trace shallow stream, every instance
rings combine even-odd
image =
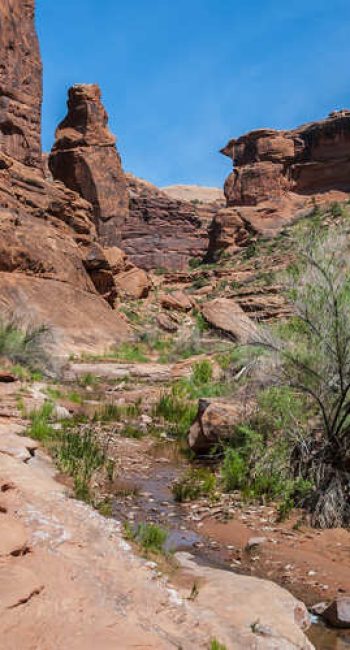
[[[113,506],[113,515],[119,519],[135,524],[147,521],[163,526],[168,532],[166,551],[186,551],[191,553],[196,559],[198,563],[217,568],[243,573],[243,570],[231,569],[228,556],[224,549],[217,543],[209,540],[198,532],[192,529],[190,523],[187,519],[188,511],[175,502],[170,487],[172,483],[183,471],[183,462],[176,446],[169,442],[154,449],[154,457],[157,462],[156,469],[152,476],[144,478],[132,473],[128,476],[128,483],[138,489],[137,496],[125,500],[115,499]],[[350,650],[350,631],[339,631],[326,628],[321,621],[315,621],[307,635],[317,650]]]

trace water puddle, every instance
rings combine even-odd
[[[313,644],[317,650],[350,650],[350,631],[333,630],[326,627],[320,622],[313,624],[307,634],[308,638]]]

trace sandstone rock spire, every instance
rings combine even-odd
[[[77,84],[69,89],[68,106],[68,114],[57,128],[55,141],[49,160],[49,165],[54,178],[60,180],[69,188],[76,191],[93,205],[95,223],[101,243],[107,246],[119,245],[121,237],[121,232],[129,212],[129,196],[119,154],[115,145],[115,139],[108,127],[108,117],[101,101],[101,93],[98,86]]]

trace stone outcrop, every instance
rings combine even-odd
[[[350,110],[331,113],[325,120],[304,125],[290,131],[280,131],[268,129],[255,130],[229,142],[221,152],[232,159],[234,166],[233,172],[227,178],[224,188],[227,204],[226,208],[217,212],[210,227],[207,260],[211,261],[224,251],[230,254],[245,246],[252,235],[274,236],[286,223],[300,216],[305,216],[313,206],[312,201],[315,197],[319,203],[346,198],[350,188]]]
[[[57,351],[62,354],[85,349],[102,351],[128,336],[128,326],[108,305],[106,301],[113,303],[117,291],[112,270],[98,243],[92,206],[75,192],[58,182],[53,182],[41,171],[40,134],[41,85],[41,65],[34,23],[34,1],[17,2],[5,0],[0,7],[0,52],[1,56],[0,121],[0,311],[25,323],[47,325],[52,331]]]
[[[147,270],[161,268],[180,271],[186,269],[191,258],[201,258],[207,249],[207,236],[205,220],[200,217],[198,207],[189,202],[172,198],[152,184],[127,174],[127,179],[130,197],[130,213],[123,231],[121,245],[136,265]],[[203,209],[207,215],[210,210],[206,204]]]
[[[107,114],[102,104],[100,89],[95,85],[76,85],[69,89],[68,114],[58,127],[56,133],[56,140],[49,158],[49,166],[54,178],[61,181],[69,188],[77,192],[93,206],[94,219],[100,242],[107,246],[115,246],[120,244],[122,231],[128,215],[129,200],[126,181],[121,165],[120,157],[115,145],[115,138],[109,130]]]
[[[306,195],[333,190],[350,191],[350,111],[343,110],[332,113],[326,119],[299,127],[291,131],[280,131],[265,129],[253,131],[235,140],[231,140],[221,152],[233,159],[234,170],[227,180],[225,186],[225,194],[229,205],[256,205],[266,200],[283,197],[286,191]]]
[[[38,42],[34,25],[34,0],[2,0],[0,4],[0,51],[1,55],[0,68],[0,151],[27,165],[41,166],[41,110],[42,84],[41,61]]]

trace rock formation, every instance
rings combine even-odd
[[[235,140],[231,140],[221,153],[231,157],[234,163],[234,170],[227,180],[225,186],[225,194],[229,205],[256,205],[265,200],[283,197],[286,192],[308,195],[333,190],[350,191],[350,111],[342,110],[331,114],[326,119],[299,127],[291,131],[280,131],[265,129],[253,131]]]
[[[1,54],[0,71],[0,150],[17,160],[27,165],[41,167],[41,123],[42,69],[38,42],[34,25],[34,0],[2,0],[0,7],[0,50]]]
[[[245,245],[251,235],[263,234],[268,236],[273,235],[290,220],[311,208],[311,198],[315,196],[319,202],[340,198],[350,191],[350,111],[343,110],[331,113],[326,119],[299,127],[291,131],[280,131],[265,129],[253,131],[229,142],[221,152],[233,160],[234,170],[226,180],[224,189],[227,201],[227,208],[218,212],[215,216],[210,228],[208,259],[213,259],[218,252],[226,251],[230,253]]]
[[[128,329],[124,321],[111,310],[106,301],[113,302],[117,291],[112,270],[97,241],[92,205],[60,183],[49,181],[37,167],[41,167],[40,130],[41,86],[41,65],[34,25],[34,1],[5,0],[0,7],[1,98],[0,117],[0,309],[24,321],[48,325],[54,331],[56,343],[60,353],[88,349],[105,349],[128,335]]]
[[[134,263],[147,270],[158,268],[180,271],[186,269],[191,258],[201,258],[206,250],[207,246],[207,236],[205,219],[200,218],[198,207],[188,202],[174,199],[150,183],[127,174],[127,179],[130,196],[130,212],[123,231],[121,246],[126,252]],[[210,207],[203,206],[205,212],[210,214]]]
[[[77,192],[92,204],[95,222],[100,242],[105,246],[112,246],[120,244],[122,230],[127,217],[129,200],[126,181],[122,170],[120,157],[115,145],[115,139],[108,127],[108,116],[102,104],[100,89],[95,85],[76,85],[69,89],[68,114],[56,130],[56,140],[49,159],[49,166],[54,178],[60,180],[69,188]]]

